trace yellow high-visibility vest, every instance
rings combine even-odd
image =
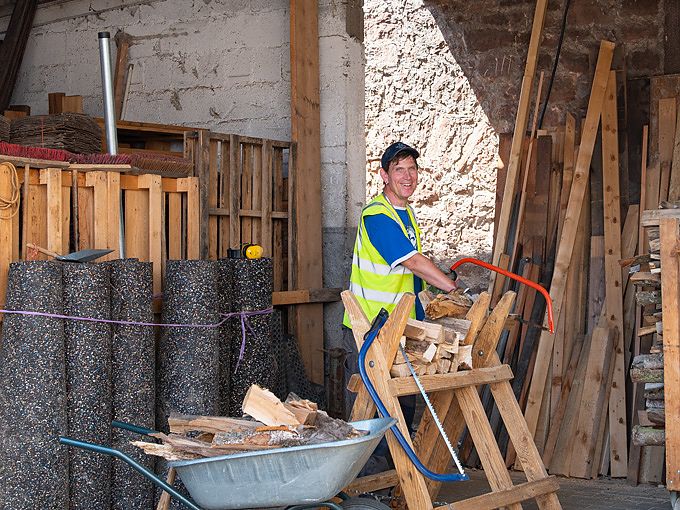
[[[372,321],[382,307],[391,313],[405,292],[414,292],[414,274],[400,263],[393,269],[372,244],[366,230],[364,219],[368,216],[383,214],[393,219],[402,228],[404,235],[408,235],[406,227],[397,212],[384,195],[380,194],[365,206],[362,213],[354,249],[349,289],[356,297],[368,319]],[[412,208],[407,205],[407,211],[416,234],[417,250],[421,254],[422,249],[419,229]],[[345,311],[343,324],[348,327],[352,327],[348,316]],[[415,319],[415,306],[411,311],[411,317]]]

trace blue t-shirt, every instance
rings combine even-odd
[[[372,244],[385,260],[393,268],[417,253],[417,240],[414,226],[406,209],[394,207],[406,229],[408,236],[404,235],[400,225],[387,215],[381,214],[366,216],[364,222],[368,236]],[[425,316],[424,310],[420,301],[417,296],[423,287],[422,279],[414,275],[414,292],[416,296],[415,306],[416,310],[416,319],[423,320]]]

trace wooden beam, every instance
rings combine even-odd
[[[290,218],[296,235],[292,254],[293,274],[292,289],[319,288],[323,287],[322,276],[321,174],[320,135],[320,96],[318,2],[314,0],[290,0],[291,116],[291,128],[292,140],[297,146],[295,162],[295,185],[292,198],[294,215]],[[295,332],[308,375],[312,382],[320,384],[324,383],[323,346],[323,304],[296,307],[293,318]]]
[[[513,377],[512,371],[508,365],[500,365],[487,368],[479,368],[474,370],[443,374],[425,375],[419,377],[421,383],[427,392],[436,392],[442,390],[451,390],[463,387],[488,384],[511,380]],[[402,378],[394,378],[389,381],[390,390],[392,394],[398,396],[418,394],[420,390],[411,376]]]
[[[272,299],[274,306],[293,305],[316,303],[321,303],[336,302],[341,300],[340,292],[343,290],[339,288],[325,288],[323,289],[310,289],[290,291],[283,291],[273,292]]]
[[[614,335],[615,343],[613,347],[613,378],[609,400],[609,421],[611,472],[611,477],[627,477],[627,469],[626,382],[626,371],[624,351],[623,296],[622,273],[618,261],[622,258],[621,249],[621,236],[619,164],[618,126],[616,88],[616,73],[611,70],[606,93],[602,116],[603,205],[604,213],[604,237],[605,295],[606,317],[610,330],[617,331]]]
[[[554,477],[550,477],[536,481],[523,483],[506,490],[496,492],[492,492],[436,508],[435,510],[493,510],[498,508],[502,508],[510,504],[517,503],[553,493],[559,489],[559,481]]]
[[[565,295],[566,279],[574,250],[574,245],[589,175],[590,167],[607,86],[615,44],[608,41],[601,41],[599,54],[586,117],[583,127],[582,136],[566,213],[555,261],[554,273],[550,289],[555,320],[559,322]],[[536,432],[548,370],[550,365],[554,336],[548,331],[543,331],[541,335],[525,412],[526,421],[532,434]],[[545,324],[547,327],[547,312]]]
[[[542,37],[547,8],[547,0],[537,0],[533,21],[523,79],[520,92],[519,103],[515,124],[508,168],[506,178],[500,215],[492,259],[493,264],[498,265],[501,253],[505,252],[507,243],[513,203],[519,170],[522,162],[522,148],[528,123],[531,97],[538,59],[538,53]],[[490,292],[493,288],[496,273],[492,272],[489,288]]]
[[[679,259],[680,219],[676,218],[661,220],[660,228],[662,277],[663,342],[664,364],[664,399],[666,416],[675,417],[680,416],[680,317],[677,312],[680,307],[680,268]],[[665,426],[666,430],[666,466],[667,488],[672,491],[676,491],[680,486],[680,474],[677,470],[680,466],[680,422],[676,419],[668,419]]]
[[[659,100],[658,133],[658,156],[659,166],[658,203],[667,200],[670,182],[671,168],[673,157],[676,121],[676,98],[672,97]]]

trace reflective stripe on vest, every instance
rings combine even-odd
[[[405,292],[414,292],[414,277],[412,272],[400,263],[393,269],[372,244],[366,230],[364,221],[367,216],[383,214],[396,221],[403,231],[404,235],[408,236],[406,227],[396,211],[382,193],[364,207],[358,229],[357,237],[354,248],[352,267],[349,288],[356,297],[368,319],[372,321],[382,307],[391,313]],[[411,208],[407,205],[407,211],[416,235],[417,251],[422,252],[420,236],[420,231],[416,223],[415,216]],[[351,328],[349,318],[345,312],[343,324]],[[415,306],[411,311],[411,317],[415,319]]]

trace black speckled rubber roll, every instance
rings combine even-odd
[[[113,419],[153,429],[155,428],[155,328],[146,326],[114,325],[112,344],[112,375]],[[110,261],[111,275],[111,316],[113,320],[154,323],[153,298],[152,264],[134,259]],[[153,505],[153,484],[124,462],[114,461],[112,476],[112,510],[150,510]],[[123,452],[148,469],[153,470],[154,459],[129,443],[132,439],[146,439],[124,430],[112,428],[112,446]]]
[[[220,394],[219,415],[225,415],[229,414],[231,369],[231,355],[232,341],[231,326],[234,320],[230,319],[219,328],[219,387]],[[233,259],[222,259],[216,262],[218,274],[218,283],[217,291],[218,295],[219,311],[224,314],[232,312],[233,290]]]
[[[173,411],[186,414],[214,415],[219,412],[219,328],[189,328],[165,326],[162,330],[159,347],[157,411],[157,426],[167,432],[167,416]],[[162,318],[163,324],[215,324],[220,321],[219,302],[217,292],[218,271],[216,262],[204,260],[167,261]]]
[[[231,395],[229,411],[231,416],[242,416],[241,404],[249,387],[254,384],[269,388],[272,383],[276,365],[272,347],[271,314],[247,317],[251,329],[246,328],[246,339],[243,357],[239,360],[242,343],[241,321],[237,318],[230,320],[232,326]],[[260,259],[233,259],[233,286],[234,292],[232,306],[235,311],[254,311],[272,308],[273,276],[272,259],[262,258]]]
[[[66,350],[67,406],[70,437],[105,445],[111,445],[111,419],[112,413],[111,386],[111,324],[84,321],[66,320],[64,326]],[[63,268],[63,303],[65,315],[110,320],[110,269],[107,264],[91,263],[64,263]],[[95,508],[110,509],[111,493],[111,472],[112,458],[72,447],[69,452],[70,510],[89,510]]]
[[[3,510],[62,509],[68,508],[68,449],[58,444],[58,436],[67,434],[64,325],[61,319],[5,314],[4,318],[0,356],[0,505]],[[9,269],[6,309],[62,314],[62,269],[60,264],[50,261],[13,262]]]

